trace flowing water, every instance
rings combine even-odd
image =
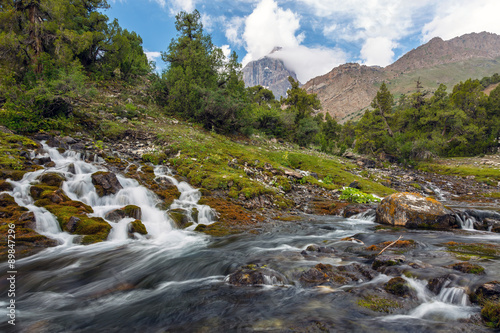
[[[337,332],[455,332],[458,327],[471,332],[486,329],[465,322],[481,310],[470,303],[466,292],[468,287],[500,278],[500,267],[496,258],[483,263],[487,276],[472,276],[447,282],[436,296],[426,288],[429,279],[449,273],[443,266],[456,262],[455,258],[443,251],[443,243],[447,241],[500,243],[500,235],[486,232],[434,232],[420,231],[376,232],[373,216],[369,214],[356,216],[350,219],[305,215],[296,221],[268,223],[259,234],[242,234],[223,237],[211,237],[189,230],[177,230],[166,212],[157,208],[159,201],[156,196],[134,180],[117,176],[123,188],[117,194],[99,198],[91,182],[91,173],[105,169],[101,161],[85,162],[80,154],[69,151],[61,155],[54,149],[46,148],[56,166],[28,174],[20,182],[12,182],[14,189],[10,194],[15,197],[16,202],[34,212],[37,220],[37,231],[59,241],[61,245],[17,261],[16,301],[17,319],[16,332],[244,332],[249,331],[294,332],[331,330]],[[437,268],[421,270],[419,278],[405,278],[417,295],[403,307],[387,313],[373,311],[358,305],[361,293],[380,290],[392,276],[378,273],[372,280],[363,280],[341,287],[304,287],[299,278],[301,273],[320,263],[337,266],[358,263],[371,266],[371,258],[359,254],[362,246],[396,239],[401,234],[418,242],[418,248],[405,254],[408,259],[424,262]],[[141,207],[142,219],[149,235],[129,238],[126,225],[133,219],[127,218],[115,223],[107,241],[87,246],[75,244],[75,236],[61,231],[55,218],[47,211],[34,205],[28,189],[42,172],[59,172],[67,178],[62,188],[71,199],[81,201],[93,207],[95,216],[104,217],[107,212],[131,204]],[[189,217],[196,208],[199,223],[212,224],[215,214],[208,206],[199,205],[200,193],[184,182],[178,182],[165,168],[159,167],[154,170],[159,180],[164,179],[177,185],[182,195],[172,204],[171,209],[182,209]],[[235,286],[228,283],[228,275],[248,264],[264,265],[276,276],[266,276],[264,284],[256,286]],[[319,255],[304,255],[304,250],[311,244],[334,248],[337,254]],[[5,274],[0,281],[0,294],[5,295],[8,288]],[[6,301],[0,302],[0,316],[6,319]],[[1,332],[13,329],[3,320],[0,324]],[[348,242],[341,239],[352,236],[357,240]],[[0,272],[7,272],[7,265],[3,262]]]

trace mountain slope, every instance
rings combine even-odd
[[[348,64],[337,67],[327,74],[312,79],[303,86],[309,93],[317,93],[323,107],[323,111],[330,114],[341,122],[356,118],[369,106],[377,91],[382,81],[386,81],[391,92],[396,95],[412,93],[416,88],[416,81],[419,79],[425,89],[434,90],[443,82],[450,89],[456,84],[469,78],[480,78],[500,72],[500,36],[490,33],[483,32],[464,35],[447,41],[436,38],[404,55],[394,63],[384,68],[363,66],[358,64]]]

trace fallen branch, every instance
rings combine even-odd
[[[379,255],[383,252],[388,248],[390,247],[399,241],[402,237],[402,235],[400,235],[400,237],[395,241],[388,245],[377,254]]]

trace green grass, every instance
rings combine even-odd
[[[496,168],[489,168],[486,166],[479,166],[463,165],[451,166],[435,163],[421,163],[416,167],[422,171],[429,172],[446,175],[450,175],[463,177],[474,176],[475,180],[486,183],[490,185],[496,185],[500,180],[500,169]]]

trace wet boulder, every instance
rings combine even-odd
[[[142,212],[140,207],[133,205],[128,205],[122,208],[113,210],[105,214],[105,219],[113,222],[117,222],[124,218],[128,217],[133,218],[139,221],[142,217]]]
[[[372,270],[359,264],[354,264],[342,266],[333,266],[329,264],[323,264],[321,263],[302,273],[299,279],[305,286],[317,286],[322,285],[339,286],[355,282],[369,281],[377,274]]]
[[[46,185],[51,186],[60,187],[65,180],[66,180],[64,176],[60,174],[52,172],[46,172],[48,173],[43,173],[38,179],[40,182]]]
[[[287,283],[286,278],[281,274],[265,266],[260,266],[253,264],[251,264],[244,267],[229,275],[226,279],[227,282],[233,285],[240,286],[263,285],[282,285]]]
[[[458,262],[460,263],[456,263],[449,266],[448,267],[461,272],[463,273],[470,274],[483,275],[485,274],[484,269],[482,266],[468,262]]]
[[[128,234],[129,238],[134,238],[134,235],[132,234],[137,233],[143,235],[147,235],[147,230],[143,223],[139,220],[135,220],[135,221],[129,223],[128,226]]]
[[[306,249],[306,251],[311,252],[315,252],[327,254],[331,254],[335,253],[335,250],[333,248],[327,247],[323,247],[312,244],[313,245],[309,245]]]
[[[115,194],[123,188],[119,182],[115,174],[111,172],[101,172],[103,171],[94,173],[91,177],[93,185],[96,189],[97,194],[101,197],[106,195]]]
[[[188,227],[193,224],[190,220],[187,214],[187,211],[178,208],[176,209],[172,209],[168,211],[168,215],[172,220],[177,228],[183,229]]]
[[[378,269],[385,266],[397,266],[403,264],[406,260],[405,256],[403,255],[381,254],[377,256],[372,264],[372,268],[374,269]]]
[[[407,281],[400,277],[395,277],[391,279],[384,285],[384,289],[388,292],[394,295],[404,297],[414,297],[415,293]]]
[[[490,281],[478,287],[474,294],[475,297],[473,299],[477,302],[481,304],[487,301],[500,302],[500,281]]]
[[[451,229],[460,227],[453,213],[436,200],[416,193],[402,192],[385,197],[376,209],[376,218],[375,222],[382,224],[386,224],[396,226],[403,226],[409,228],[438,229]]]

